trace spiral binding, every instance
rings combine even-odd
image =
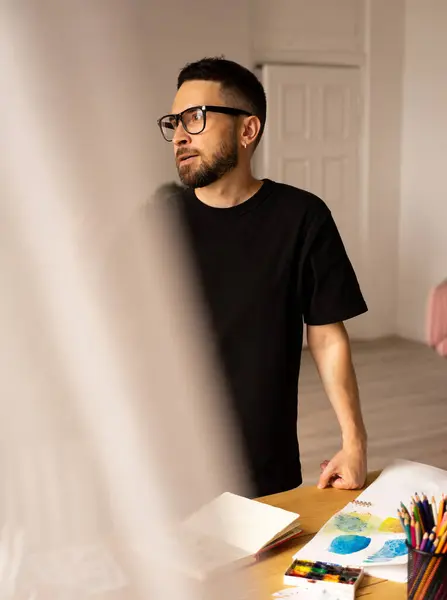
[[[353,504],[357,506],[365,507],[369,507],[373,506],[373,503],[365,501],[364,501],[355,500],[350,503]]]

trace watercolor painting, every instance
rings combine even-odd
[[[350,504],[341,511],[335,514],[323,527],[311,543],[297,553],[296,558],[316,560],[324,560],[328,562],[337,562],[344,565],[373,566],[396,564],[404,564],[407,560],[407,549],[405,543],[405,537],[398,518],[375,512],[374,507],[363,508]]]
[[[338,512],[323,528],[324,534],[337,534],[341,532],[348,533],[352,533],[370,535],[374,533],[393,534],[398,534],[403,532],[398,518],[390,517],[385,518],[374,515],[369,512],[364,512],[352,511],[350,512]]]
[[[365,559],[365,563],[379,563],[389,562],[393,560],[397,557],[401,557],[407,555],[408,550],[406,545],[405,540],[399,539],[394,539],[390,540],[387,540],[381,549],[369,557]]]
[[[369,546],[371,542],[371,538],[365,536],[355,535],[342,535],[334,538],[331,543],[328,550],[334,554],[343,555],[353,554],[360,551],[364,550]]]
[[[354,512],[350,513],[340,513],[335,516],[333,526],[337,529],[341,531],[348,532],[358,532],[356,533],[364,532],[368,528],[371,515],[367,513],[363,514]]]
[[[402,528],[399,518],[389,517],[384,519],[378,529],[379,532],[401,534],[402,532]]]

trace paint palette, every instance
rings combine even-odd
[[[284,576],[284,584],[289,585],[302,587],[307,589],[318,588],[326,591],[330,593],[330,598],[336,598],[341,600],[354,599],[356,591],[363,576],[363,568],[342,566],[331,563],[318,561],[310,561],[295,559],[286,572]]]

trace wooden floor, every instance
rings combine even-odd
[[[369,438],[369,470],[379,469],[395,458],[402,458],[430,464],[447,470],[447,360],[440,357],[424,345],[395,338],[385,340],[353,343],[353,356],[359,382],[363,411]],[[340,447],[339,427],[331,406],[323,391],[309,351],[305,350],[303,354],[299,398],[299,434],[303,471],[304,484],[314,484],[318,479],[320,461],[331,457]]]

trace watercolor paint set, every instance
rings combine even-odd
[[[302,587],[308,589],[313,588],[327,591],[331,598],[343,600],[354,599],[364,573],[363,569],[358,567],[343,566],[326,562],[295,559],[286,572],[284,576],[284,584],[294,586]]]

